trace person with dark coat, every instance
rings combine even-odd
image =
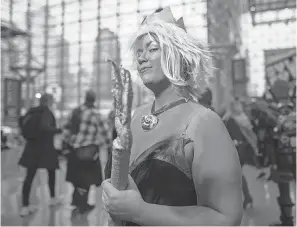
[[[99,157],[99,149],[102,145],[107,144],[108,135],[102,120],[97,113],[94,105],[96,98],[95,94],[92,90],[87,91],[84,105],[80,106],[73,111],[65,126],[63,134],[63,147],[70,151],[68,155],[66,181],[72,183],[74,190],[72,197],[72,201],[71,205],[75,206],[74,212],[84,213],[91,210],[96,206],[88,204],[88,196],[91,184],[92,185],[100,186],[102,179],[101,165]]]
[[[40,99],[40,105],[36,107],[30,109],[27,114],[34,114],[39,116],[40,122],[36,122],[39,132],[38,130],[39,136],[35,139],[26,140],[24,151],[18,163],[27,170],[25,179],[23,184],[22,193],[22,208],[20,214],[21,216],[25,216],[35,211],[35,208],[29,206],[29,197],[32,184],[34,178],[38,169],[47,169],[48,173],[48,181],[50,192],[51,199],[50,204],[55,205],[59,203],[58,199],[55,196],[55,170],[59,168],[58,158],[58,154],[54,146],[54,138],[55,134],[62,132],[60,128],[59,130],[56,125],[56,121],[51,109],[53,103],[53,99],[52,95],[44,94]],[[19,123],[22,125],[22,118]],[[37,129],[36,128],[32,128],[32,131]]]

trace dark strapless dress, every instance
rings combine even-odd
[[[135,182],[136,183],[144,201],[148,203],[171,206],[186,206],[197,205],[197,199],[194,184],[192,179],[191,166],[186,159],[184,149],[185,145],[192,142],[192,140],[186,137],[185,132],[180,135],[171,137],[165,140],[160,141],[147,149],[130,164],[130,173]],[[105,170],[106,179],[110,178],[111,174],[111,156],[110,154]],[[137,224],[125,222],[123,225],[137,225]]]

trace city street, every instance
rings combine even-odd
[[[72,209],[70,205],[71,200],[72,186],[65,182],[65,160],[61,160],[60,169],[57,173],[57,181],[56,190],[65,204],[55,207],[49,207],[49,194],[47,184],[47,173],[40,171],[33,184],[34,185],[31,194],[31,202],[38,207],[38,211],[30,216],[23,218],[19,217],[20,199],[21,187],[24,174],[24,170],[17,165],[21,152],[19,148],[15,148],[8,151],[1,152],[1,172],[2,176],[1,213],[1,225],[8,226],[67,226],[71,225],[76,226],[84,226],[89,225],[91,226],[100,225],[100,217],[102,212],[101,197],[101,188],[92,188],[89,197],[89,202],[92,204],[96,203],[96,209],[84,216],[77,216],[71,217],[71,213]],[[254,207],[246,210],[242,221],[242,225],[252,226],[265,226],[277,222],[279,217],[279,210],[276,199],[278,192],[277,186],[271,182],[256,181],[259,171],[247,166],[243,168],[246,176],[254,199]],[[103,162],[107,158],[102,153],[101,158]]]

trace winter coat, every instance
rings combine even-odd
[[[58,159],[58,153],[54,146],[54,135],[62,131],[56,127],[56,122],[55,118],[53,114],[49,108],[45,106],[40,106],[36,108],[32,108],[32,109],[28,111],[36,111],[41,114],[40,123],[40,137],[35,140],[27,140],[23,153],[19,161],[20,165],[26,168],[41,168],[53,170],[59,168]]]

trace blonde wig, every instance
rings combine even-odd
[[[156,19],[148,23],[143,24],[137,34],[131,41],[131,49],[133,54],[134,62],[137,62],[136,48],[136,44],[140,39],[146,35],[148,35],[159,44],[161,51],[161,64],[163,72],[182,96],[188,98],[193,98],[196,102],[209,85],[209,80],[212,75],[213,67],[212,58],[211,54],[206,45],[201,42],[202,41],[186,32],[185,30],[174,23],[169,23],[163,20]]]

